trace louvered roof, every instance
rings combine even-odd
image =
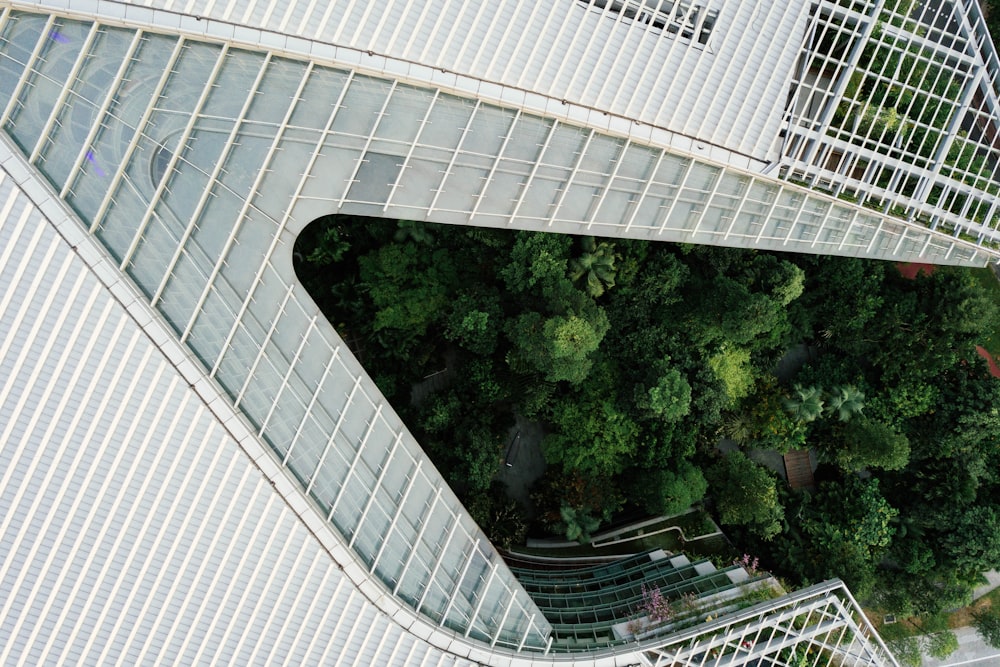
[[[791,73],[801,48],[810,6],[808,2],[703,0],[699,2],[661,2],[658,14],[640,0],[617,2],[569,0],[498,0],[490,3],[461,0],[337,0],[301,2],[290,0],[155,0],[143,4],[168,10],[204,16],[388,56],[575,103],[656,126],[762,160],[777,157],[768,153],[780,128]],[[706,22],[712,22],[704,43],[686,33],[703,28]]]

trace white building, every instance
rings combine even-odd
[[[973,2],[663,2],[658,8],[628,1],[375,2],[153,2],[142,5],[102,0],[0,1],[0,549],[0,663],[581,664],[774,664],[797,645],[865,664],[893,664],[842,587],[821,587],[678,634],[573,646],[553,641],[553,627],[479,530],[293,275],[291,253],[295,235],[314,218],[333,212],[970,265],[996,257],[996,58]]]

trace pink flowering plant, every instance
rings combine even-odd
[[[640,608],[649,618],[651,622],[656,623],[668,621],[673,617],[673,611],[670,601],[663,596],[659,588],[655,588],[647,589],[643,584],[642,589],[643,601]]]
[[[741,567],[745,570],[752,576],[757,576],[762,573],[759,567],[759,559],[756,557],[752,557],[748,554],[744,553],[741,557],[734,559],[733,564]]]

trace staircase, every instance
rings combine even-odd
[[[540,567],[532,567],[529,557],[520,557],[511,566],[519,581],[553,627],[553,652],[580,650],[623,643],[634,638],[628,622],[642,609],[644,591],[658,590],[663,597],[671,601],[684,599],[697,600],[698,615],[702,616],[714,609],[728,605],[743,593],[741,586],[752,579],[743,568],[734,565],[719,569],[707,560],[690,561],[686,555],[670,555],[660,549],[607,563],[594,564],[573,569],[553,569],[550,563],[539,563]]]

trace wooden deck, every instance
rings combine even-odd
[[[814,488],[815,484],[808,451],[792,451],[784,454],[784,462],[787,480],[790,487],[794,490]]]

